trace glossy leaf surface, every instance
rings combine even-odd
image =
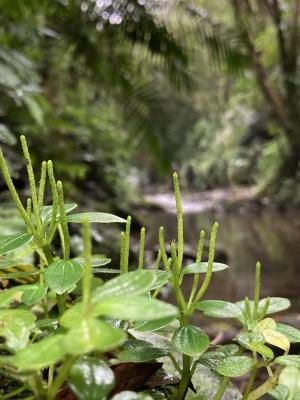
[[[78,360],[71,369],[68,380],[73,391],[75,393],[79,400],[94,400],[105,399],[114,387],[114,375],[112,371],[103,361],[90,357],[85,357]]]
[[[123,350],[118,354],[118,358],[123,361],[132,362],[145,362],[154,360],[158,358],[166,356],[168,353],[168,351],[154,346],[150,343],[142,340],[137,340],[131,339],[126,342],[123,347]]]
[[[45,276],[45,280],[50,289],[52,289],[55,293],[60,294],[67,292],[72,289],[77,282],[82,278],[83,274],[83,267],[78,263],[72,260],[60,260],[53,263],[46,269]]]
[[[172,339],[172,343],[175,349],[181,353],[186,354],[192,357],[198,357],[206,351],[209,345],[209,338],[206,333],[196,326],[188,325],[177,330],[174,334]]]

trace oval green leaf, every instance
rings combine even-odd
[[[111,261],[111,259],[107,258],[96,257],[92,257],[91,260],[91,264],[93,268],[96,267],[103,266],[109,264]],[[85,262],[84,258],[78,257],[79,258],[75,258],[72,260],[80,264],[84,267]]]
[[[134,329],[141,332],[147,332],[156,331],[161,329],[167,326],[176,320],[176,318],[174,317],[166,317],[168,318],[159,319],[154,321],[144,322],[146,321],[138,322],[134,325]]]
[[[252,368],[254,364],[254,362],[251,358],[244,356],[235,356],[231,357],[228,357],[221,360],[218,364],[216,368],[216,371],[221,375],[229,377],[237,377],[242,376],[249,372]]]
[[[280,323],[276,323],[276,330],[286,336],[290,343],[299,343],[300,341],[300,330],[298,330],[298,329],[288,325]]]
[[[76,362],[71,369],[68,380],[73,391],[79,400],[93,400],[106,399],[108,395],[114,387],[114,375],[112,371],[103,361],[90,357],[84,357]]]
[[[30,306],[37,303],[46,296],[47,292],[47,288],[45,286],[43,287],[39,285],[23,285],[23,291],[21,299],[22,302],[27,305]]]
[[[114,328],[107,323],[91,317],[92,318],[82,318],[78,320],[76,325],[74,325],[64,337],[62,343],[66,353],[76,355],[88,353],[95,350],[105,352],[114,348],[122,344],[126,339],[126,335],[123,330]]]
[[[177,308],[170,304],[154,299],[138,296],[127,296],[123,297],[110,298],[106,300],[103,299],[100,303],[94,304],[93,311],[96,315],[103,315],[118,319],[137,321],[148,321],[177,316],[178,313]]]
[[[240,318],[242,315],[242,311],[238,306],[233,303],[217,300],[205,300],[197,303],[196,303],[195,307],[199,310],[203,311],[205,315],[217,318]]]
[[[287,309],[291,306],[291,304],[290,300],[286,298],[276,297],[271,297],[270,300],[269,306],[266,314],[271,314],[286,310]],[[266,298],[259,301],[259,311],[262,311],[264,307],[267,300],[267,298]]]
[[[192,357],[198,357],[206,351],[209,346],[209,338],[206,333],[196,326],[188,325],[177,330],[174,334],[172,338],[172,343],[175,349],[181,353],[186,354]]]
[[[20,233],[18,234],[6,236],[1,236],[0,239],[0,255],[2,255],[15,250],[27,244],[31,241],[33,237],[31,234],[24,233]]]
[[[35,326],[35,322],[36,318],[32,312],[25,310],[11,309],[13,310],[4,310],[0,311],[0,336],[5,338],[5,346],[11,351],[15,352],[24,348],[27,346],[29,340],[30,332]]]
[[[73,214],[67,216],[67,221],[73,223],[81,223],[86,220],[87,220],[91,223],[126,223],[126,220],[122,218],[109,213],[93,212],[85,212],[87,213]]]
[[[59,360],[65,355],[65,351],[62,345],[63,335],[53,335],[45,338],[36,343],[31,344],[24,349],[20,351],[15,355],[9,358],[14,365],[21,370],[28,371],[33,371],[42,369],[54,364]]]
[[[132,362],[145,362],[152,361],[158,358],[166,356],[169,352],[167,350],[155,347],[151,343],[141,340],[137,340],[133,339],[129,340],[124,344],[123,349],[118,355],[118,357],[121,361]]]
[[[276,358],[275,361],[276,362],[281,365],[290,366],[300,368],[300,355],[285,355]]]
[[[157,270],[153,270],[155,271],[152,271],[155,277],[155,281],[154,281],[152,286],[151,286],[150,290],[154,290],[155,289],[164,286],[167,282],[168,284],[169,278],[170,278],[172,274],[169,272]]]
[[[53,210],[53,206],[43,206],[40,211],[40,216],[43,224],[46,225],[50,223],[52,218]],[[69,203],[71,204],[64,204],[64,206],[66,214],[70,213],[73,210],[77,207],[77,204],[73,203]],[[58,208],[56,216],[56,220],[60,219],[59,218],[59,210]]]
[[[124,274],[110,280],[100,287],[96,289],[92,292],[91,299],[93,304],[97,304],[104,299],[119,297],[119,296],[136,295],[146,293],[149,291],[155,280],[155,274],[151,271],[145,270],[140,271],[135,271]]]
[[[50,289],[52,289],[55,293],[60,294],[66,293],[70,290],[74,289],[77,282],[82,278],[83,274],[83,267],[78,263],[72,260],[60,260],[53,263],[46,269],[45,276],[45,280]]]
[[[150,395],[142,393],[138,393],[130,391],[125,391],[121,392],[112,397],[111,400],[153,400],[153,399]]]
[[[206,273],[208,269],[208,262],[202,262],[200,263],[194,263],[187,266],[183,268],[182,273],[184,275],[189,274],[202,273]],[[229,266],[225,264],[213,262],[213,272],[216,272],[224,270],[229,268]]]

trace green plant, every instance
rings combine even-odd
[[[205,233],[200,232],[195,263],[184,266],[184,229],[181,200],[177,173],[173,174],[178,226],[177,242],[171,241],[169,258],[167,253],[163,226],[159,231],[159,249],[155,266],[151,269],[144,269],[145,228],[141,229],[138,263],[136,270],[130,272],[129,259],[131,216],[125,220],[111,214],[95,212],[73,214],[76,204],[64,203],[63,186],[60,181],[56,181],[51,160],[42,164],[38,188],[26,141],[22,135],[21,142],[27,167],[31,196],[24,207],[12,181],[6,161],[0,151],[0,166],[13,200],[24,222],[24,231],[17,234],[0,237],[1,271],[20,265],[22,261],[16,257],[22,247],[30,247],[38,256],[39,262],[28,269],[17,272],[1,274],[1,279],[34,279],[33,283],[18,284],[0,292],[0,336],[5,339],[1,344],[0,373],[14,383],[14,391],[8,392],[2,391],[1,398],[15,398],[26,393],[28,399],[42,399],[53,400],[66,380],[80,400],[107,399],[114,385],[114,375],[109,365],[122,362],[146,362],[165,357],[169,357],[180,376],[180,382],[172,398],[181,400],[186,397],[194,373],[199,363],[204,364],[223,378],[214,400],[221,399],[231,377],[240,376],[252,371],[243,398],[254,400],[276,386],[283,366],[300,366],[300,356],[288,355],[290,342],[300,342],[300,333],[297,329],[278,323],[264,316],[289,308],[289,300],[281,298],[269,298],[260,300],[260,263],[256,267],[255,291],[253,302],[246,298],[243,302],[231,303],[215,300],[201,300],[209,285],[213,273],[227,269],[227,265],[214,262],[214,251],[218,224],[214,224],[211,234],[208,261],[202,261]],[[126,223],[126,229],[121,233],[120,248],[120,267],[116,269],[107,267],[111,259],[92,255],[90,232],[90,223]],[[191,316],[199,310],[212,317],[236,318],[244,328],[235,339],[235,344],[211,348],[209,338],[204,331],[190,323]],[[84,251],[81,255],[73,258],[71,250],[69,224],[82,223]],[[168,346],[152,344],[147,332],[160,331],[167,327],[173,335]],[[177,307],[155,299],[165,284],[171,284],[177,303]],[[258,368],[266,368],[270,377],[261,387],[252,390]],[[113,399],[151,399],[147,394],[125,392],[116,395]],[[189,295],[185,298],[182,288],[186,275],[193,274],[193,282]],[[99,273],[120,275],[104,282],[93,274]],[[45,189],[49,186],[53,204],[44,206]],[[284,350],[284,355],[276,358],[267,343]],[[146,333],[146,340],[139,340],[136,332]],[[58,237],[60,246],[54,246]],[[205,278],[200,282],[201,273]]]

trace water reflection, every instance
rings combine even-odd
[[[238,300],[253,292],[254,271],[256,261],[260,261],[262,265],[262,296],[278,296],[289,297],[293,304],[292,311],[300,311],[300,294],[299,290],[300,274],[300,212],[281,213],[267,211],[236,213],[206,211],[199,214],[185,213],[185,243],[196,248],[198,234],[201,229],[209,232],[214,222],[218,221],[220,225],[217,243],[227,253],[230,270],[216,273],[206,297],[228,300]],[[158,228],[163,224],[166,228],[166,239],[170,240],[176,237],[176,215],[172,213],[147,211],[142,213],[143,220],[148,228],[148,249],[156,245]],[[186,289],[187,291],[190,281],[186,281]],[[170,205],[174,202],[170,196]]]

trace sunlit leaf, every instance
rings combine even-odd
[[[281,349],[285,351],[288,351],[290,347],[290,343],[287,337],[281,333],[276,330],[272,329],[265,329],[263,332],[264,337],[266,342]]]

